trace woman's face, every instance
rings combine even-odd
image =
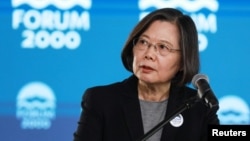
[[[136,76],[142,81],[146,83],[166,83],[170,82],[175,75],[181,68],[181,55],[179,43],[180,38],[179,31],[176,25],[172,23],[165,21],[154,21],[144,33],[140,36],[139,40],[136,40],[133,48],[133,56],[134,54],[133,63],[133,71]],[[176,49],[179,51],[168,51],[161,47],[166,47],[172,49]]]

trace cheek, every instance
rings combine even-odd
[[[135,72],[136,72],[138,64],[138,60],[136,56],[134,56],[132,65],[133,69],[132,67],[134,73]]]
[[[178,61],[176,61],[173,65],[173,70],[174,68],[176,73],[181,70],[181,67],[179,59]]]
[[[168,71],[172,70],[174,73],[179,71],[181,67],[179,66],[181,66],[180,61],[180,59],[178,58],[171,58],[173,59],[168,59],[164,61],[161,61],[161,65],[160,65],[162,69],[163,70],[167,70]]]
[[[134,57],[133,58],[132,68],[133,66],[133,70],[134,74],[136,71],[137,73],[138,67],[140,63],[143,59],[143,55],[144,57],[143,53],[139,52],[133,51],[134,56],[133,54]]]

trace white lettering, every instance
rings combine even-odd
[[[43,30],[39,31],[35,36],[35,41],[34,39],[35,43],[35,44],[38,48],[43,49],[47,48],[48,47],[50,43],[49,44],[50,37],[49,33],[47,31]]]
[[[216,22],[217,24],[216,16],[213,14],[209,14],[207,18],[206,18],[205,14],[200,13],[198,14],[192,14],[190,15],[196,24],[197,30],[200,32],[207,32],[211,31],[209,32],[214,33],[217,31],[217,26]]]
[[[208,45],[208,41],[207,37],[203,34],[202,33],[198,33],[199,47],[199,51],[203,51],[206,50],[206,49]]]
[[[12,27],[15,29],[19,28],[21,23],[26,29],[35,30],[41,28],[41,29],[58,30],[68,30],[66,29],[75,30],[82,30],[80,29],[86,30],[86,31],[90,29],[90,17],[88,12],[86,11],[79,13],[76,11],[67,11],[61,12],[57,10],[58,11],[46,10],[40,11],[32,9],[27,11],[21,10],[21,9],[14,10]]]
[[[14,29],[18,29],[20,25],[22,22],[23,17],[24,13],[24,10],[19,9],[15,10],[12,14],[12,28]]]
[[[21,125],[23,129],[46,129],[50,128],[51,124],[50,120],[45,117],[46,118],[40,117],[25,117],[22,122]]]
[[[89,30],[90,26],[90,22],[89,21],[90,17],[88,12],[83,12],[79,17],[79,15],[76,11],[72,11],[71,16],[69,20],[69,28],[72,29],[80,29]]]
[[[35,10],[31,10],[27,11],[24,15],[23,20],[24,26],[28,29],[34,30],[39,28],[40,26],[41,21],[42,21],[39,11]]]
[[[77,32],[73,31],[69,31],[66,35],[65,43],[69,50],[70,49],[74,49],[78,48],[81,42],[81,38],[79,34]]]
[[[227,131],[220,131],[217,129],[212,129],[212,136],[246,136],[246,134],[247,136],[246,131],[234,131],[231,129]]]
[[[49,10],[44,10],[41,14],[41,19],[42,17],[41,24],[41,29],[46,29],[53,30],[54,29],[53,22],[54,20],[53,19],[54,15],[53,17],[53,11]],[[45,19],[47,20],[44,20]]]
[[[247,132],[245,131],[241,131],[242,136],[247,136]]]
[[[61,49],[64,45],[64,34],[62,32],[58,31],[54,31],[51,35],[50,42],[51,42],[51,46],[55,49]]]
[[[34,37],[35,35],[33,31],[31,30],[24,30],[22,35],[24,38],[23,42],[21,44],[22,47],[25,48],[34,48],[35,44],[34,46]]]
[[[44,30],[40,30],[36,32],[35,32],[31,30],[24,30],[22,35],[24,39],[21,45],[22,45],[22,48],[27,48],[25,49],[31,48],[35,48],[44,49],[49,47],[50,46],[54,49],[60,49],[64,47],[64,46],[69,49],[76,49],[80,46],[81,40],[81,38],[78,32],[74,31],[69,31],[65,33],[61,31],[54,31],[50,33],[48,31]]]
[[[69,11],[65,11],[62,15],[60,12],[61,11],[55,11],[54,16],[54,23],[55,27],[59,30],[64,30],[68,28],[71,21],[70,22],[70,17],[71,15]]]
[[[212,136],[218,136],[218,129],[212,129]]]

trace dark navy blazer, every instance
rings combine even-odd
[[[83,110],[79,121],[77,130],[74,133],[74,141],[136,141],[144,135],[142,120],[138,96],[137,87],[138,79],[133,75],[121,82],[116,83],[104,86],[99,86],[90,88],[85,91],[81,105]],[[179,127],[175,127],[168,123],[163,127],[161,141],[207,141],[207,126],[210,124],[219,124],[219,120],[217,115],[218,107],[210,109],[202,102],[195,102],[197,103],[190,108],[188,108],[181,113],[183,117],[183,124]],[[197,91],[188,87],[179,87],[173,84],[171,85],[166,114],[167,118],[190,98],[197,96]]]

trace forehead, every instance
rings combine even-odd
[[[141,36],[144,37],[146,37],[152,40],[157,41],[166,41],[172,43],[174,45],[178,45],[178,42],[180,38],[179,31],[179,30],[176,24],[172,22],[164,21],[157,20],[157,21],[152,22],[148,28],[143,32]]]

